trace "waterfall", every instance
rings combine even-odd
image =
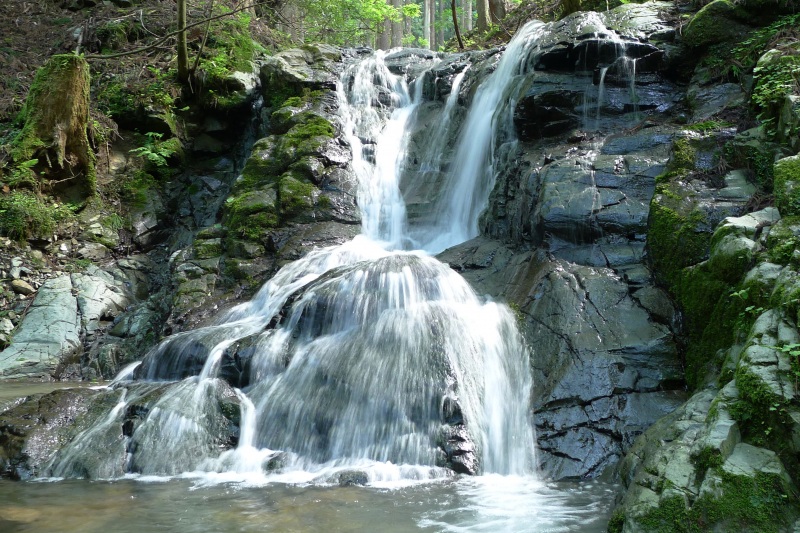
[[[422,101],[422,74],[411,85],[388,69],[381,51],[347,67],[337,88],[344,135],[352,150],[354,170],[359,180],[358,202],[362,213],[362,235],[343,245],[314,251],[282,268],[252,300],[220,316],[214,325],[172,336],[155,348],[135,371],[137,378],[155,382],[183,380],[158,389],[129,436],[127,472],[157,475],[175,475],[192,471],[282,476],[294,480],[329,479],[356,468],[371,482],[442,477],[454,472],[526,475],[535,472],[535,436],[531,425],[529,353],[508,307],[479,298],[461,276],[429,255],[478,235],[477,221],[493,185],[493,138],[505,125],[503,102],[510,98],[543,26],[537,22],[526,25],[509,45],[492,74],[479,86],[466,117],[431,226],[410,230],[400,185],[411,129]],[[245,344],[249,350],[248,373],[233,390],[223,380],[226,357]],[[223,452],[221,415],[232,400],[240,407],[238,445]],[[443,109],[445,129],[456,106],[464,72],[459,73]],[[102,424],[118,422],[123,403]],[[134,386],[130,381],[117,380],[113,387]]]
[[[419,231],[420,248],[436,254],[449,247],[465,241],[478,235],[478,217],[486,208],[489,194],[494,184],[493,164],[494,160],[494,139],[501,127],[505,127],[508,121],[498,120],[503,102],[513,97],[519,75],[524,74],[530,54],[536,50],[536,41],[545,31],[546,25],[538,21],[531,21],[519,30],[507,47],[500,60],[495,71],[477,90],[460,135],[452,165],[435,211],[437,217],[432,226]]]

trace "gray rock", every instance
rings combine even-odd
[[[0,353],[0,378],[21,377],[43,377],[57,374],[57,367],[71,357],[80,353],[82,345],[80,338],[80,325],[77,300],[72,293],[73,287],[69,276],[61,276],[46,281],[39,290],[28,312],[13,338],[11,345]]]

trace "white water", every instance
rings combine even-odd
[[[439,202],[434,211],[437,217],[431,226],[416,232],[418,246],[433,254],[477,236],[479,215],[486,209],[489,194],[494,184],[494,137],[506,121],[498,120],[498,113],[502,111],[504,101],[514,97],[515,78],[522,74],[530,54],[536,51],[536,41],[546,30],[546,25],[536,20],[528,23],[519,31],[508,45],[500,60],[494,73],[480,85],[475,95],[460,135],[453,161]]]

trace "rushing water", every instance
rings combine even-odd
[[[528,352],[508,307],[478,298],[463,278],[430,255],[477,235],[477,223],[493,184],[493,139],[507,125],[508,101],[545,26],[537,22],[526,25],[508,46],[496,68],[475,93],[440,194],[425,227],[410,227],[400,186],[410,130],[422,100],[422,86],[390,73],[380,52],[348,67],[338,88],[344,134],[353,151],[353,167],[359,179],[359,204],[363,218],[363,235],[342,246],[315,250],[279,271],[252,300],[221,316],[215,326],[175,335],[156,347],[137,368],[127,368],[111,387],[110,409],[57,454],[44,473],[51,478],[87,477],[117,481],[24,484],[22,501],[6,499],[0,508],[0,524],[4,531],[48,530],[48,524],[62,523],[62,531],[126,530],[211,531],[337,531],[405,531],[415,528],[438,531],[601,531],[610,504],[608,486],[546,485],[536,477],[535,439],[529,406],[531,387]],[[242,344],[249,346],[248,373],[233,391],[222,381],[227,353]],[[76,501],[94,501],[102,510],[72,527],[63,508],[69,499],[45,497],[69,487]],[[223,394],[240,409],[238,445],[222,452],[216,435],[225,432]],[[149,398],[149,408],[122,441],[114,438],[130,406]],[[444,106],[442,128],[446,128],[457,101],[462,72]],[[440,166],[443,146],[430,148],[423,166]],[[472,478],[454,478],[453,470],[482,474]],[[368,488],[329,486],[353,482]],[[175,514],[175,505],[191,511]],[[187,476],[196,490],[187,491]]]

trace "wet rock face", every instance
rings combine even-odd
[[[524,334],[533,352],[534,391],[532,401],[542,469],[554,479],[593,477],[613,467],[628,451],[639,434],[685,401],[683,375],[673,331],[679,316],[668,295],[656,285],[644,258],[649,214],[657,176],[664,172],[677,127],[655,125],[669,120],[682,91],[660,73],[662,53],[659,42],[673,38],[653,9],[641,8],[607,15],[582,14],[569,17],[555,26],[556,33],[544,37],[536,54],[531,54],[513,115],[514,136],[500,136],[495,147],[497,180],[481,224],[483,236],[442,253],[440,258],[462,273],[479,291],[517,304]]]

